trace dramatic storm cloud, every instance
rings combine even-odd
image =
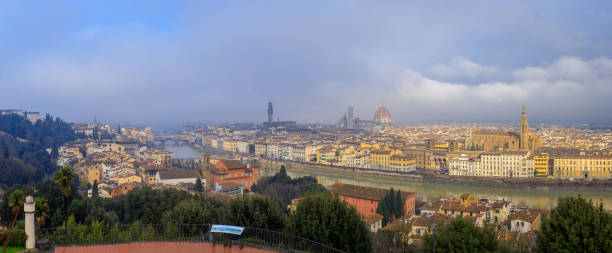
[[[537,122],[590,123],[612,123],[612,33],[607,32],[612,21],[612,8],[608,2],[519,1],[510,3],[477,1],[469,2],[429,1],[425,3],[400,1],[334,1],[272,2],[256,1],[204,3],[200,1],[106,1],[95,4],[79,1],[28,2],[0,1],[0,109],[14,108],[53,113],[70,121],[87,122],[94,118],[113,123],[147,124],[158,125],[186,122],[259,122],[264,120],[267,102],[272,101],[281,120],[314,121],[336,121],[348,106],[353,106],[358,117],[369,119],[382,102],[389,107],[395,122],[472,122],[517,121],[523,104],[527,104],[530,120]]]

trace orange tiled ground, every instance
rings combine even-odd
[[[260,253],[275,252],[273,251],[244,247],[241,250],[238,246],[228,247],[229,246],[224,247],[222,243],[214,245],[212,243],[202,242],[144,242],[140,243],[131,243],[107,245],[85,246],[55,247],[55,253],[105,253],[109,252],[118,253],[164,253],[168,252],[173,253],[210,252],[217,253]]]

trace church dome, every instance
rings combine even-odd
[[[389,110],[383,105],[377,109],[374,116],[374,120],[375,122],[384,123],[391,123],[391,115]]]

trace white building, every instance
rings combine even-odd
[[[200,177],[198,170],[190,170],[179,169],[175,170],[163,170],[157,171],[156,176],[156,182],[159,184],[176,185],[186,183],[196,184],[195,183],[198,177]],[[201,178],[203,185],[206,185],[205,180]]]
[[[284,160],[291,160],[292,156],[292,152],[293,150],[292,145],[288,144],[282,144],[280,147],[280,158]]]
[[[270,158],[275,159],[279,159],[280,157],[280,149],[278,145],[277,144],[273,144],[269,143],[268,145],[267,143],[267,157]]]
[[[238,151],[239,153],[248,154],[249,152],[249,147],[250,143],[248,141],[240,140],[242,141],[238,141],[237,144]]]
[[[267,145],[264,143],[255,143],[254,146],[255,151],[255,155],[260,156],[267,156]]]
[[[40,113],[38,112],[26,112],[26,119],[28,120],[33,124],[37,122],[40,118]]]
[[[481,165],[480,176],[497,177],[505,177],[528,178],[534,177],[533,159],[528,159],[529,155],[529,151],[504,151],[500,152],[496,152],[484,153],[480,155]]]
[[[307,160],[306,158],[305,145],[301,144],[295,144],[297,145],[292,145],[292,149],[291,156],[290,160],[300,162],[306,162]]]
[[[541,216],[539,211],[533,210],[522,210],[515,213],[510,219],[511,231],[517,231],[521,233],[527,233],[531,231],[540,229],[540,222]]]
[[[315,160],[317,156],[318,146],[313,144],[314,145],[306,145],[305,148],[305,156],[306,162],[311,162]]]
[[[474,157],[463,153],[460,157],[454,158],[449,161],[449,175],[468,176],[480,176],[480,167],[481,165],[479,157]]]

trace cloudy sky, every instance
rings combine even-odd
[[[590,123],[612,123],[612,1],[413,1],[252,1],[60,1],[33,1],[1,0],[0,7],[0,109],[15,108],[52,113],[74,122],[92,121],[94,117],[110,123],[163,125],[189,121],[232,122],[259,122],[265,119],[267,102],[272,101],[281,120],[314,121],[337,121],[348,106],[354,106],[356,116],[369,120],[383,101],[396,122],[518,122],[521,105],[526,104],[531,122]]]

